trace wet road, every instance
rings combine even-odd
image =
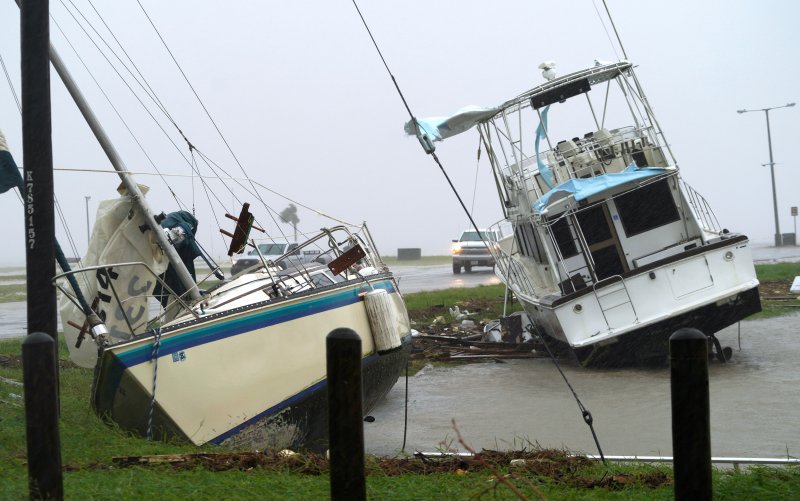
[[[391,268],[398,280],[400,291],[406,293],[452,288],[473,287],[480,285],[490,285],[502,283],[490,268],[478,268],[470,273],[453,274],[451,265],[439,266],[395,266]]]
[[[584,423],[574,398],[549,359],[509,360],[505,363],[476,363],[446,368],[430,368],[409,379],[408,433],[406,451],[438,451],[445,445],[464,450],[455,440],[451,422],[454,417],[465,440],[474,448],[519,448],[531,443],[597,454],[589,427]],[[719,334],[722,345],[734,347],[734,360],[725,364],[714,362],[710,367],[712,454],[716,456],[785,457],[787,453],[796,458],[800,453],[800,319],[799,315],[741,323],[741,351],[737,351],[737,326],[729,328]],[[605,455],[672,455],[669,368],[645,369],[589,370],[567,364],[563,369],[581,400],[593,415],[595,428]],[[365,442],[369,453],[391,456],[400,449],[403,439],[403,408],[405,384],[402,378],[372,413],[376,420],[365,424]]]

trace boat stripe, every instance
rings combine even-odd
[[[275,309],[271,309],[255,315],[241,317],[205,327],[192,329],[184,333],[162,339],[158,353],[159,357],[169,356],[176,352],[281,323],[350,305],[362,301],[359,291],[363,289],[363,285],[333,295],[302,302]],[[132,367],[151,360],[152,344],[148,344],[132,348],[128,351],[115,354],[118,360],[126,367]],[[386,289],[390,293],[394,292],[392,281],[386,280],[371,284],[376,288]]]

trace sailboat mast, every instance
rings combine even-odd
[[[139,187],[133,180],[129,171],[101,125],[55,49],[51,43],[49,51],[51,62],[83,116],[127,190],[136,205],[144,214],[147,225],[153,232],[160,246],[167,256],[182,283],[192,299],[199,299],[200,295],[198,287],[172,244],[164,233],[160,225],[156,222],[151,209]]]

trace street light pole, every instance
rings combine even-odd
[[[775,179],[773,155],[771,141],[771,131],[769,119],[769,110],[795,106],[794,102],[782,106],[767,108],[760,110],[746,110],[748,109],[737,110],[737,113],[741,114],[753,111],[764,111],[765,113],[768,137],[769,158],[772,192],[775,229],[774,242],[775,246],[778,247],[782,245],[782,236],[780,232],[777,199]]]
[[[84,196],[85,200],[86,208],[86,215],[87,237],[87,244],[90,243],[91,236],[89,218],[89,208],[88,204],[90,199],[91,199],[91,196]],[[773,186],[774,188],[774,183]]]

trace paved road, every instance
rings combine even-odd
[[[469,273],[462,272],[458,275],[453,274],[451,265],[437,266],[394,266],[390,267],[398,279],[400,289],[402,293],[409,293],[450,288],[475,287],[479,285],[491,285],[501,283],[491,268],[479,268]]]

